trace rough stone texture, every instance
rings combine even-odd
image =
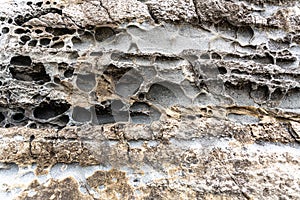
[[[244,1],[206,0],[118,0],[9,1],[4,0],[0,9],[0,127],[0,199],[300,199],[300,145],[300,73],[299,69],[300,47],[300,3],[296,0],[283,1],[275,0]]]

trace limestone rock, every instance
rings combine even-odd
[[[298,1],[252,0],[229,1],[221,0],[78,0],[32,0],[7,0],[1,2],[0,15],[0,199],[300,199],[299,181],[300,137],[300,72],[299,68],[300,48],[300,5]]]

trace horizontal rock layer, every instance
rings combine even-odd
[[[0,9],[0,57],[0,153],[1,199],[253,199],[300,199],[299,181],[300,103],[299,69],[300,47],[300,5],[298,1],[292,0],[282,2],[276,0],[242,1],[208,0],[144,0],[110,1],[106,0],[22,1],[12,1],[4,0]]]

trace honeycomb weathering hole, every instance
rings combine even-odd
[[[64,73],[64,77],[68,78],[72,77],[74,72],[74,68],[71,68],[67,69]]]
[[[166,107],[176,103],[177,102],[177,98],[173,91],[166,87],[160,84],[156,84],[156,83],[151,86],[149,91],[146,96],[147,99],[154,102]]]
[[[95,34],[95,39],[99,42],[101,42],[115,35],[115,34],[114,30],[108,27],[98,27],[97,29],[96,27]]]
[[[98,124],[102,124],[115,123],[115,120],[112,112],[111,105],[106,106],[96,105],[95,108],[96,115],[98,123]]]
[[[47,30],[55,36],[67,35],[71,35],[75,33],[76,31],[75,29],[61,28],[55,28],[53,29],[49,30],[51,31]]]
[[[79,74],[77,75],[76,84],[79,89],[86,92],[92,91],[91,90],[95,87],[96,83],[96,79],[95,74],[90,73],[88,74]]]
[[[13,120],[18,122],[23,120],[25,117],[23,113],[15,113],[12,117]]]
[[[62,114],[69,110],[70,106],[68,103],[57,102],[55,101],[50,101],[49,103],[47,102],[42,102],[38,107],[34,109],[33,114],[35,118],[40,119],[47,120],[51,118],[53,118]]]
[[[136,93],[140,87],[144,80],[142,76],[137,72],[134,70],[130,70],[121,77],[116,84],[116,93],[121,96],[124,97],[128,97]]]
[[[26,66],[30,66],[32,62],[31,58],[28,56],[15,56],[11,58],[10,63],[12,65]]]

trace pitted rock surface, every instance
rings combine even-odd
[[[0,199],[300,199],[299,176],[300,145],[300,63],[300,3],[296,0],[283,1],[275,0],[241,0],[237,1],[211,0],[79,0],[44,1],[4,0],[0,9],[0,171]]]

